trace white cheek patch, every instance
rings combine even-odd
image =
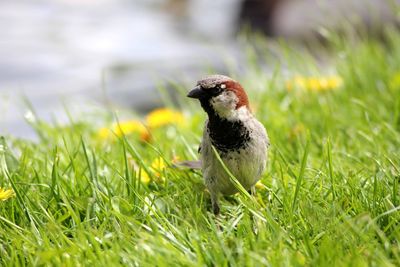
[[[227,118],[235,111],[236,107],[237,104],[239,100],[236,95],[236,94],[230,91],[226,91],[211,99],[210,103],[217,114],[222,117]]]
[[[244,121],[246,121],[253,116],[251,114],[245,105],[234,111],[234,117],[238,119],[239,120]]]

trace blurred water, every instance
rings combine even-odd
[[[32,138],[34,134],[23,118],[28,109],[24,99],[31,103],[40,118],[64,123],[68,121],[64,107],[75,116],[79,116],[82,112],[106,106],[113,109],[128,108],[144,111],[161,104],[155,87],[162,81],[172,81],[190,86],[211,67],[223,73],[225,69],[224,59],[233,58],[240,62],[241,52],[233,37],[240,6],[243,0],[36,0],[0,1],[0,135],[11,134],[16,136]],[[273,17],[274,34],[291,39],[313,39],[329,31],[343,31],[343,27],[367,27],[379,33],[388,25],[400,25],[397,9],[400,0],[282,0]],[[257,13],[265,14],[266,10],[255,6]],[[252,5],[259,1],[248,0]],[[265,22],[261,15],[260,26]]]
[[[2,0],[0,6],[0,134],[11,134],[22,137],[33,138],[33,132],[25,122],[23,117],[28,109],[22,99],[28,99],[40,117],[47,120],[54,119],[63,122],[67,121],[64,107],[81,112],[106,102],[112,102],[117,106],[144,109],[160,104],[155,92],[155,85],[162,79],[190,80],[198,78],[208,66],[220,67],[223,59],[219,52],[230,54],[229,50],[233,48],[230,35],[233,31],[234,19],[239,1],[226,0],[222,1],[204,0],[191,1],[165,0],[142,1],[90,0],[84,1],[72,0],[10,1]]]

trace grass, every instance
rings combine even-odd
[[[385,43],[364,37],[352,42],[337,37],[330,40],[331,60],[322,67],[307,51],[299,52],[284,45],[277,45],[280,57],[272,59],[264,50],[264,41],[248,48],[249,60],[244,74],[236,75],[233,67],[232,73],[247,89],[256,114],[266,127],[272,143],[267,171],[262,178],[263,185],[254,200],[242,194],[222,200],[221,215],[217,219],[210,213],[209,196],[205,190],[200,172],[175,168],[171,165],[156,172],[151,170],[151,161],[161,157],[169,164],[177,156],[181,159],[195,159],[205,116],[200,110],[198,104],[184,97],[187,88],[183,85],[178,86],[180,108],[188,119],[186,124],[164,126],[153,130],[150,143],[142,142],[136,134],[102,140],[98,138],[98,127],[92,124],[91,116],[75,119],[67,126],[48,125],[38,119],[32,123],[40,138],[37,143],[10,137],[2,140],[0,152],[0,187],[13,188],[16,197],[0,203],[0,265],[9,266],[49,265],[60,266],[257,266],[399,266],[400,259],[400,36],[396,33],[388,33]],[[312,77],[339,75],[343,84],[334,90],[311,90],[315,84],[298,84],[289,91],[285,83],[297,75]],[[148,173],[151,183],[141,182],[144,171]],[[265,65],[275,66],[272,73],[262,70]]]

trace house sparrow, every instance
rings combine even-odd
[[[202,107],[207,114],[208,118],[205,123],[202,141],[199,148],[199,153],[201,153],[201,167],[205,184],[211,195],[212,207],[214,214],[219,214],[220,208],[218,202],[219,193],[230,195],[238,192],[225,170],[218,160],[213,150],[212,146],[214,146],[225,165],[246,190],[254,190],[254,186],[261,176],[265,169],[267,158],[267,150],[269,146],[269,140],[264,126],[255,118],[250,109],[247,95],[241,85],[234,80],[226,76],[220,75],[211,75],[197,82],[197,86],[187,94],[188,97],[198,99]]]

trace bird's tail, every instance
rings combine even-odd
[[[201,166],[202,164],[200,160],[196,161],[182,161],[174,163],[175,166],[180,167],[184,167],[192,169],[201,169]]]

